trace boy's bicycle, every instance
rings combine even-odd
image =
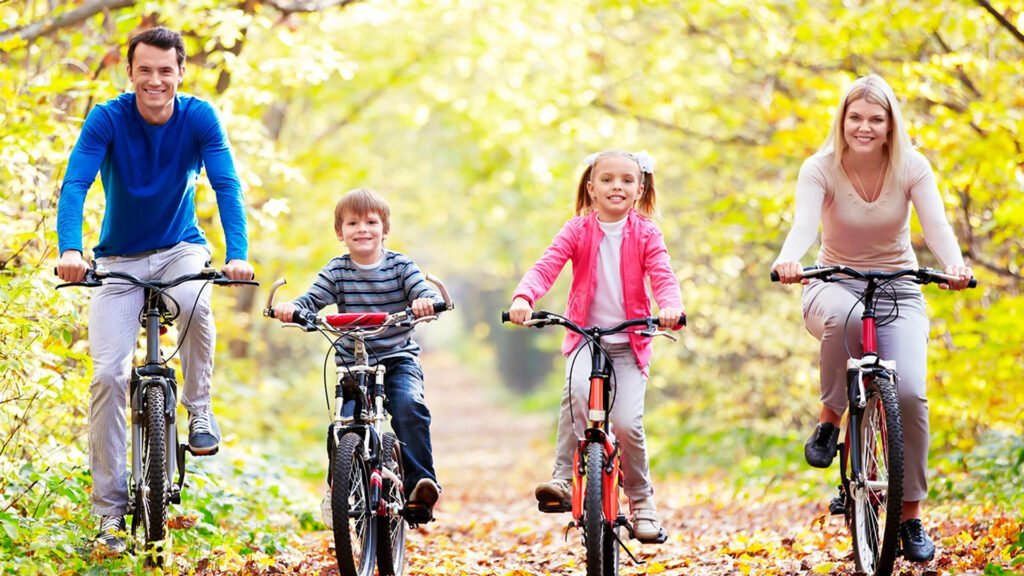
[[[574,452],[571,509],[573,520],[568,527],[582,527],[588,576],[609,576],[619,574],[619,547],[625,550],[634,563],[642,564],[623,543],[620,536],[623,526],[633,536],[633,528],[620,509],[620,490],[623,478],[618,441],[611,429],[609,416],[614,400],[613,388],[614,378],[610,359],[601,342],[604,336],[630,331],[649,337],[664,336],[675,341],[677,336],[657,329],[659,319],[652,317],[627,320],[611,328],[581,327],[564,317],[547,311],[535,311],[524,326],[543,327],[553,325],[562,326],[581,335],[590,348],[592,363],[589,385],[588,425]],[[547,512],[563,512],[560,505],[554,503],[548,506],[539,503],[540,510]],[[655,542],[663,542],[668,538],[663,530]],[[502,322],[509,322],[509,312],[502,311]],[[678,328],[686,325],[684,314],[680,319]],[[641,331],[629,330],[636,327],[644,327]]]
[[[142,288],[144,295],[140,319],[144,327],[146,344],[146,356],[143,364],[134,366],[131,373],[129,392],[131,411],[131,474],[127,514],[132,516],[131,529],[132,539],[140,526],[152,561],[158,561],[170,551],[164,542],[167,537],[167,511],[170,503],[180,504],[185,472],[185,454],[192,451],[187,444],[179,444],[176,417],[178,391],[175,370],[167,364],[171,358],[164,358],[160,346],[160,337],[178,317],[180,309],[176,302],[173,311],[167,307],[167,300],[174,301],[167,291],[186,282],[200,281],[221,285],[260,285],[255,281],[238,281],[227,278],[208,264],[198,273],[184,275],[168,281],[156,280],[142,280],[129,274],[94,267],[86,271],[83,281],[56,285],[58,289],[70,286],[98,287],[107,284],[130,284]]]
[[[395,313],[344,313],[319,316],[309,311],[296,310],[290,324],[309,332],[321,332],[332,344],[324,365],[345,337],[354,343],[354,362],[337,366],[334,410],[327,436],[329,463],[328,479],[336,555],[341,576],[372,576],[375,562],[380,576],[400,575],[404,570],[406,524],[414,527],[432,520],[428,509],[405,501],[403,488],[404,480],[400,442],[393,432],[385,432],[383,428],[388,418],[384,385],[385,367],[378,362],[364,340],[381,333],[389,327],[406,327],[437,318],[437,314],[455,308],[445,287],[435,276],[427,274],[426,279],[437,287],[444,301],[434,304],[434,315],[415,318],[411,309]],[[272,318],[275,293],[286,281],[280,278],[271,287],[264,315]]]
[[[829,509],[832,515],[844,515],[852,536],[854,557],[858,570],[868,576],[889,576],[900,549],[899,538],[903,491],[904,443],[897,391],[899,379],[894,361],[882,359],[877,350],[876,295],[900,278],[907,278],[919,284],[944,283],[958,279],[928,268],[906,269],[889,272],[857,270],[846,266],[813,266],[804,269],[802,277],[836,283],[846,278],[866,281],[858,303],[863,303],[862,322],[862,357],[849,359],[847,364],[848,410],[843,442],[839,444],[841,481],[838,495],[830,502]],[[771,272],[771,281],[779,281],[778,273]],[[972,278],[967,287],[976,287],[976,280]]]

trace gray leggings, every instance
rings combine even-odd
[[[926,397],[927,351],[929,324],[920,287],[909,280],[892,283],[898,297],[898,308],[894,308],[892,294],[879,291],[876,303],[876,316],[879,322],[877,342],[878,352],[883,359],[894,360],[899,377],[898,393],[904,436],[904,501],[920,501],[927,495],[926,471],[929,440],[928,406]],[[837,283],[813,281],[805,287],[803,295],[803,314],[807,330],[820,341],[820,367],[821,401],[825,406],[842,415],[847,407],[846,377],[846,362],[849,356],[861,356],[861,314],[864,307],[858,300],[865,281],[844,280]],[[898,317],[886,318],[897,311]]]

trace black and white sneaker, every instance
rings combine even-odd
[[[905,559],[911,562],[927,562],[933,560],[935,553],[935,546],[924,530],[920,519],[915,518],[902,522],[899,529],[901,548]]]
[[[838,443],[839,429],[834,425],[827,422],[823,422],[818,424],[814,432],[805,445],[805,458],[808,464],[817,468],[829,468],[838,450]]]
[[[218,450],[221,434],[219,426],[211,410],[195,414],[190,414],[188,442],[190,451],[196,455],[202,456],[215,454]]]
[[[100,531],[95,540],[95,546],[98,553],[102,556],[114,556],[122,554],[127,550],[126,538],[126,525],[124,516],[101,516]]]

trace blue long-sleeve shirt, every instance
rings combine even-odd
[[[164,125],[149,125],[138,111],[134,93],[126,93],[94,107],[87,116],[79,138],[71,154],[58,205],[58,236],[60,253],[69,250],[82,251],[82,226],[85,197],[99,171],[106,201],[99,243],[94,250],[96,256],[128,255],[173,246],[181,242],[206,244],[205,232],[199,227],[195,209],[195,184],[204,165],[215,193],[227,246],[226,260],[247,259],[246,215],[241,185],[235,170],[227,136],[213,107],[204,100],[185,94],[176,95],[174,113]]]

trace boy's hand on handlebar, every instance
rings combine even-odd
[[[238,281],[246,281],[254,279],[254,270],[251,264],[245,260],[237,259],[231,259],[221,270],[222,274],[231,280]]]
[[[88,265],[84,260],[81,253],[77,250],[66,250],[61,256],[57,265],[57,274],[60,279],[65,282],[82,282],[88,269]]]
[[[955,290],[962,290],[968,287],[968,283],[973,276],[973,272],[970,266],[964,265],[950,265],[945,267],[944,272],[946,275],[958,277],[958,281],[939,284],[940,289]]]
[[[412,302],[411,307],[413,315],[417,318],[421,318],[427,316],[434,315],[434,301],[429,298],[418,298]]]
[[[285,323],[292,322],[297,307],[291,302],[285,302],[274,305],[273,309],[273,317]]]
[[[772,272],[777,273],[782,284],[796,284],[794,283],[808,284],[810,281],[802,276],[803,268],[801,262],[791,261],[786,262],[779,262],[772,267]]]
[[[513,301],[509,309],[509,320],[515,324],[522,326],[526,321],[530,319],[533,312],[533,307],[524,297],[516,297]]]
[[[659,310],[659,326],[663,329],[675,329],[678,325],[683,312],[681,309],[671,308],[667,308]]]

